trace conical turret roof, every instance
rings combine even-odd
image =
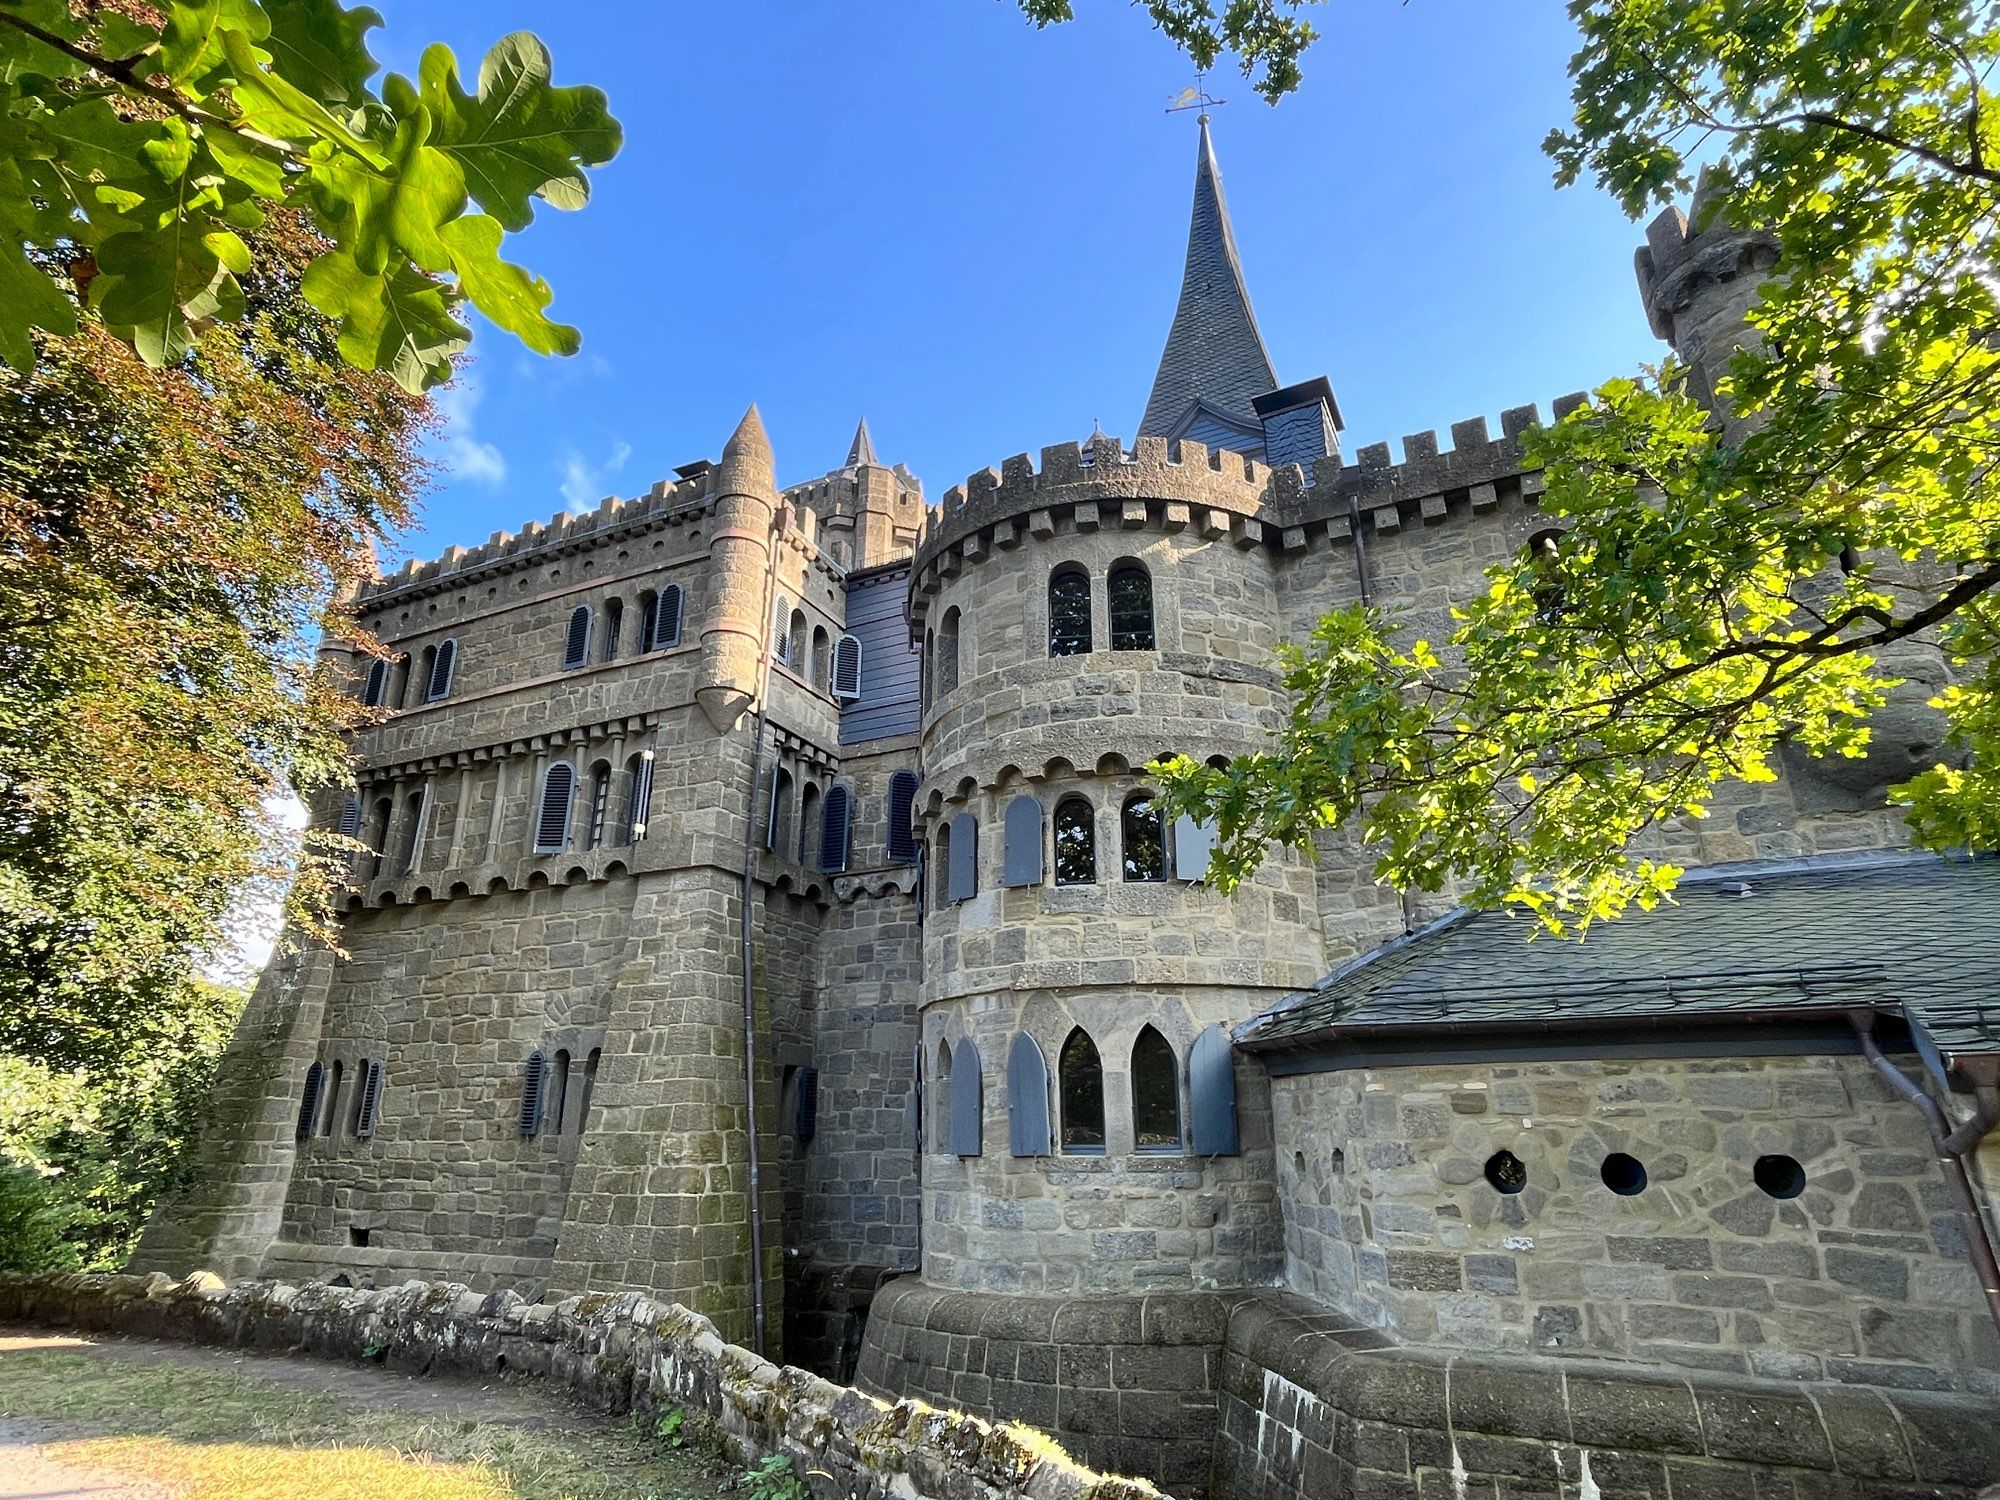
[[[1252,399],[1278,386],[1275,371],[1258,329],[1241,270],[1206,115],[1200,117],[1196,180],[1183,283],[1179,301],[1140,428],[1140,435],[1169,435],[1197,401],[1255,428]]]
[[[879,466],[867,421],[864,415],[859,422],[845,465],[850,468],[865,464]]]

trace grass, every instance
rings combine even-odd
[[[170,1363],[138,1363],[41,1349],[0,1353],[0,1415],[54,1429],[42,1450],[62,1465],[129,1476],[167,1487],[181,1500],[373,1500],[386,1495],[408,1500],[710,1500],[723,1493],[700,1455],[665,1449],[627,1424],[568,1419],[554,1409],[530,1427],[479,1412],[476,1398],[465,1413],[408,1412],[362,1403],[347,1395],[281,1386],[244,1374]]]

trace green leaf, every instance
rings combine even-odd
[[[245,123],[266,134],[308,142],[326,137],[378,167],[386,164],[380,153],[323,105],[262,64],[242,32],[223,32],[223,47],[235,74],[234,94],[243,111]]]
[[[175,362],[193,346],[197,322],[222,315],[241,301],[227,268],[191,222],[173,221],[158,232],[131,230],[111,236],[97,251],[98,276],[91,283],[92,302],[110,329],[127,340],[146,363],[158,368]]]
[[[71,334],[76,328],[75,306],[44,270],[29,261],[17,236],[9,233],[0,238],[0,356],[14,369],[25,373],[34,366],[34,348],[29,330],[38,327],[55,334]]]
[[[339,344],[343,357],[359,368],[385,370],[409,391],[417,392],[450,378],[452,358],[469,344],[470,333],[455,317],[449,288],[401,263],[382,274],[369,275],[346,251],[333,251],[316,259],[302,281],[302,293],[315,308],[341,322]]]
[[[610,161],[622,144],[622,129],[609,113],[604,93],[592,87],[553,87],[549,50],[532,33],[516,32],[496,43],[482,62],[477,96],[467,95],[458,81],[454,54],[440,43],[426,50],[418,73],[421,96],[437,121],[432,143],[455,158],[473,198],[508,230],[519,230],[532,222],[532,200],[538,197],[563,210],[583,207],[589,190],[584,168]]]
[[[243,37],[245,44],[260,42],[270,33],[270,20],[256,0],[176,0],[166,6],[167,18],[156,62],[175,83],[183,83],[205,72],[226,58],[228,36]]]
[[[15,27],[0,24],[0,84],[9,84],[26,77],[61,79],[77,77],[88,71],[88,65]],[[8,0],[7,9],[42,31],[68,42],[79,41],[85,28],[71,13],[65,0]]]
[[[367,97],[367,81],[378,66],[366,48],[365,32],[384,24],[381,15],[370,7],[345,8],[336,0],[265,0],[271,27],[267,44],[276,71],[303,92],[329,106],[358,104]]]
[[[577,329],[551,321],[543,313],[554,295],[545,281],[499,257],[503,234],[500,224],[490,216],[475,214],[458,218],[443,226],[442,237],[452,253],[452,266],[464,291],[476,307],[497,325],[518,336],[532,351],[543,354],[573,355],[582,343]]]

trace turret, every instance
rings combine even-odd
[[[756,698],[760,652],[768,628],[766,576],[769,568],[773,517],[779,502],[772,451],[757,409],[753,403],[728,442],[715,472],[715,525],[710,548],[709,608],[702,632],[702,671],[695,698],[718,730],[728,730]]]
[[[1647,228],[1647,243],[1635,253],[1635,267],[1648,319],[1655,334],[1670,344],[1690,372],[1693,395],[1713,407],[1716,387],[1733,353],[1752,336],[1746,318],[1777,261],[1777,244],[1768,232],[1736,228],[1726,220],[1715,179],[1705,171],[1688,212],[1668,207]]]

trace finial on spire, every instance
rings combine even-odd
[[[1201,109],[1197,122],[1205,126],[1209,122],[1208,108],[1225,106],[1229,101],[1211,96],[1205,91],[1205,72],[1198,69],[1195,84],[1181,91],[1164,112],[1170,114],[1184,112],[1190,109]]]
[[[845,467],[851,468],[863,465],[879,466],[867,421],[864,415],[860,420],[847,456]]]

